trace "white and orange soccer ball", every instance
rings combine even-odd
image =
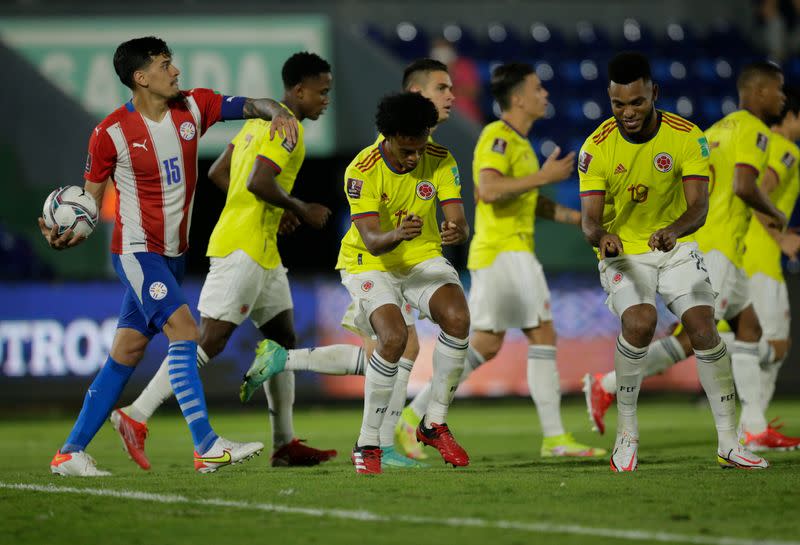
[[[69,229],[73,229],[73,234],[88,237],[94,229],[98,221],[98,211],[95,199],[80,186],[66,186],[57,189],[50,193],[43,206],[43,217],[46,226],[51,229],[54,225],[58,227],[58,235],[62,234]]]

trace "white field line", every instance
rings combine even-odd
[[[232,509],[267,512],[368,522],[389,523],[403,523],[460,528],[479,528],[512,530],[536,534],[560,534],[602,537],[633,541],[669,543],[683,543],[705,545],[800,545],[798,541],[754,540],[723,536],[704,536],[640,530],[627,530],[566,524],[558,524],[496,520],[476,518],[439,518],[408,515],[386,515],[363,510],[330,509],[237,501],[212,498],[208,499],[195,499],[180,495],[158,494],[128,490],[117,490],[0,482],[0,489],[16,490],[34,492],[106,497],[163,504],[183,504],[201,506],[226,507]]]

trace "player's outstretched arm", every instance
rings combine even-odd
[[[208,172],[209,179],[221,190],[225,193],[227,193],[230,182],[230,176],[231,160],[234,146],[230,143],[211,166]]]
[[[602,221],[605,199],[604,194],[581,195],[581,224],[582,230],[587,241],[593,246],[598,248],[600,252],[601,258],[611,257],[615,257],[623,252],[623,245],[617,234],[609,233],[603,228]]]
[[[445,218],[441,225],[441,237],[443,245],[451,245],[462,244],[466,242],[469,236],[469,228],[464,211],[462,202],[452,202],[446,203],[441,207]]]
[[[392,250],[405,240],[411,240],[419,236],[422,232],[423,220],[414,214],[410,214],[399,221],[397,227],[390,231],[383,231],[380,224],[380,218],[376,215],[365,216],[354,220],[356,226],[367,250],[374,256],[382,255]]]
[[[674,248],[678,239],[693,233],[704,225],[708,211],[708,180],[684,180],[683,187],[687,208],[683,214],[670,225],[657,231],[651,235],[648,244],[651,249],[667,252]]]
[[[315,203],[307,203],[290,195],[278,184],[274,168],[264,161],[257,160],[248,178],[246,185],[248,191],[270,204],[277,207],[292,211],[301,219],[316,229],[323,228],[332,212],[325,206]]]
[[[733,182],[735,195],[740,198],[749,206],[755,210],[764,214],[769,217],[771,227],[782,231],[787,224],[787,220],[784,214],[774,205],[763,191],[759,188],[757,182],[759,171],[748,165],[736,165],[734,172],[734,178]]]
[[[58,228],[55,224],[51,230],[47,228],[43,218],[39,216],[38,221],[41,233],[51,247],[56,250],[62,250],[74,247],[84,241],[86,237],[78,235],[73,236],[73,230],[69,229],[59,236],[58,233]],[[97,209],[100,210],[104,193],[109,180],[99,183],[86,181],[84,187],[85,191],[91,195],[96,201]]]
[[[244,103],[242,112],[245,119],[254,118],[259,118],[267,120],[271,120],[270,131],[270,140],[273,139],[276,133],[281,137],[286,139],[291,146],[297,143],[298,127],[297,119],[276,101],[268,98],[255,99],[251,98],[246,98]]]
[[[581,225],[581,214],[579,211],[559,204],[545,195],[540,194],[537,198],[537,202],[535,214],[539,217],[561,223],[579,226]]]
[[[478,195],[481,200],[487,203],[501,202],[512,199],[539,187],[565,180],[572,174],[575,164],[575,153],[571,152],[560,158],[561,149],[557,146],[547,159],[540,170],[530,175],[518,178],[505,176],[493,169],[482,169],[479,173]]]

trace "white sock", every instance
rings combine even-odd
[[[734,344],[734,351],[731,356],[733,375],[741,407],[740,423],[744,430],[753,434],[757,434],[766,430],[767,423],[763,411],[763,407],[761,399],[761,384],[759,360],[758,343],[743,342],[737,340]]]
[[[777,378],[780,370],[786,358],[770,363],[761,365],[760,370],[761,394],[762,412],[765,413],[774,394]]]
[[[273,451],[288,443],[294,438],[293,419],[293,407],[295,396],[295,377],[293,371],[284,371],[272,377],[263,385],[267,397],[273,441]]]
[[[527,378],[531,396],[535,404],[544,437],[551,437],[565,434],[561,419],[560,410],[561,393],[560,388],[560,379],[556,363],[556,347],[551,345],[530,345],[528,349]]]
[[[296,349],[288,351],[285,369],[296,371],[313,371],[319,373],[333,375],[364,375],[364,352],[360,346],[343,344],[308,349]]]
[[[173,395],[173,391],[169,378],[168,358],[165,358],[156,373],[135,401],[130,405],[122,409],[131,419],[141,422],[146,422],[163,403]],[[200,369],[208,362],[208,357],[200,345],[198,343],[197,348],[197,364]]]
[[[627,342],[620,333],[617,340],[614,359],[617,382],[616,392],[618,413],[617,436],[625,431],[638,438],[637,404],[639,391],[642,379],[642,370],[649,347],[638,348]]]
[[[433,366],[433,375],[431,383],[431,398],[424,416],[426,425],[445,423],[449,407],[463,373],[468,349],[468,339],[460,339],[449,335],[441,331],[433,352],[432,362]]]
[[[731,362],[731,358],[723,340],[715,347],[709,350],[695,350],[697,361],[697,369],[700,380],[709,401],[718,435],[719,449],[724,452],[737,447],[738,442],[736,434],[736,412],[735,391]]]
[[[403,409],[407,398],[407,388],[412,368],[414,363],[413,360],[401,357],[398,363],[398,368],[392,393],[386,414],[380,428],[380,446],[383,448],[394,445],[394,431]]]
[[[648,352],[644,362],[643,373],[643,378],[645,378],[661,373],[673,365],[685,359],[686,355],[679,341],[674,337],[670,335],[662,338],[650,344]],[[616,373],[613,371],[603,376],[601,380],[601,385],[605,391],[612,394],[616,392]]]
[[[759,363],[763,367],[776,362],[774,348],[764,336],[762,335],[758,343]]]
[[[380,446],[380,435],[379,431],[385,415],[392,395],[394,383],[398,372],[398,363],[386,360],[375,350],[369,361],[366,372],[364,410],[360,434],[357,442],[357,446]]]
[[[430,401],[431,391],[431,381],[429,381],[417,395],[413,399],[409,406],[419,419],[424,415]],[[471,372],[481,366],[485,361],[484,357],[470,345],[467,350],[467,355],[463,371],[459,383],[464,382]]]
[[[601,377],[600,383],[602,387],[607,393],[611,393],[612,395],[616,395],[616,389],[617,385],[616,376],[616,371],[612,370]]]

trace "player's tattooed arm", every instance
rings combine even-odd
[[[229,144],[223,152],[214,162],[211,166],[208,172],[208,177],[219,189],[225,193],[227,193],[230,182],[230,172],[232,155],[234,148],[233,144]]]
[[[560,223],[581,226],[581,215],[579,211],[559,204],[545,195],[539,194],[535,213],[537,217],[550,220]]]
[[[587,241],[593,246],[598,248],[600,252],[601,258],[611,257],[615,257],[623,252],[623,245],[618,235],[606,231],[603,226],[602,220],[605,202],[605,194],[590,194],[581,196],[581,227]]]
[[[748,165],[736,165],[734,172],[734,178],[733,182],[735,195],[743,200],[749,206],[755,210],[764,214],[769,217],[769,226],[782,231],[787,224],[787,220],[784,214],[774,205],[763,191],[759,187],[757,183],[759,172]]]
[[[708,181],[704,179],[698,180],[684,180],[683,187],[687,207],[683,214],[671,224],[653,233],[650,237],[648,244],[651,249],[666,252],[671,251],[677,243],[678,239],[693,233],[704,225],[708,211]]]
[[[257,99],[247,98],[244,103],[243,110],[243,118],[247,119],[254,118],[259,118],[272,121],[270,128],[270,139],[273,139],[276,133],[281,137],[286,139],[291,146],[297,143],[298,125],[296,118],[276,101],[268,98]]]

